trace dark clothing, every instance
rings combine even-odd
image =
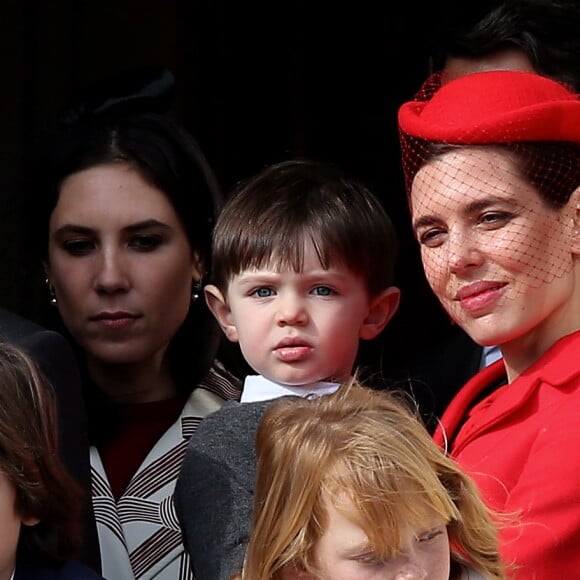
[[[85,566],[77,562],[70,561],[54,567],[38,569],[32,569],[27,565],[17,565],[14,577],[14,580],[103,580],[103,577]]]
[[[433,432],[437,426],[437,422],[451,401],[467,381],[479,372],[484,348],[477,344],[459,327],[454,327],[451,333],[438,343],[433,345],[431,352],[427,355],[414,358],[409,362],[409,367],[404,376],[399,378],[392,386],[410,392],[416,402],[420,413],[429,431]],[[390,371],[386,369],[384,374],[389,375]]]
[[[204,419],[190,441],[176,486],[174,498],[176,512],[182,528],[186,550],[189,554],[194,575],[201,580],[229,580],[232,575],[241,570],[251,530],[256,463],[255,443],[258,426],[269,401],[245,403],[228,402],[223,408]]]

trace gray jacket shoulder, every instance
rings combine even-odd
[[[185,546],[190,556],[195,576],[206,580],[227,580],[242,567],[251,528],[256,461],[255,442],[258,425],[269,402],[245,403],[228,402],[222,408],[204,419],[190,440],[180,475],[177,482],[174,499],[177,513],[182,528]]]

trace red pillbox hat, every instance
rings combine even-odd
[[[398,115],[399,127],[403,134],[428,141],[462,144],[508,143],[531,141],[557,141],[580,142],[580,103],[579,96],[567,89],[564,85],[542,76],[528,72],[502,70],[469,74],[442,85],[429,100],[413,100],[401,105]]]

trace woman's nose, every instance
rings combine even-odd
[[[109,293],[113,293],[126,290],[130,284],[127,269],[123,259],[117,251],[104,251],[100,259],[97,264],[97,269],[95,273],[94,286],[98,292]]]
[[[448,245],[448,253],[447,257],[449,269],[452,273],[457,274],[481,265],[483,261],[481,251],[477,246],[476,241],[471,235],[462,233],[454,233],[449,236]]]
[[[420,566],[412,562],[408,562],[398,571],[395,577],[395,580],[424,580],[427,576],[427,571]]]

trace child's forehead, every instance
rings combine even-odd
[[[449,523],[448,519],[439,514],[430,503],[428,498],[421,494],[415,498],[405,497],[405,491],[398,490],[400,501],[393,501],[393,498],[377,489],[372,493],[368,489],[366,494],[360,495],[352,490],[348,491],[343,489],[332,492],[327,490],[321,495],[327,510],[332,509],[339,513],[354,524],[368,531],[376,524],[375,518],[382,513],[384,525],[391,528],[392,532],[405,530],[411,533],[422,533],[426,529]],[[366,510],[361,506],[366,505]],[[370,506],[374,503],[374,508]]]
[[[274,244],[269,247],[251,245],[232,262],[232,267],[228,276],[228,284],[235,280],[253,278],[257,275],[269,276],[291,275],[294,282],[300,277],[310,281],[313,277],[331,278],[338,284],[341,278],[350,287],[361,284],[367,292],[368,288],[368,278],[357,268],[357,264],[352,262],[351,257],[343,255],[341,248],[317,238],[314,234],[307,233],[303,236],[299,236]]]
[[[274,254],[258,262],[246,265],[239,270],[238,275],[265,273],[280,274],[291,273],[299,276],[302,275],[307,276],[312,273],[321,274],[334,274],[351,277],[358,277],[357,273],[353,271],[344,261],[334,259],[330,255],[327,263],[317,255],[311,256],[304,256],[299,260],[289,256],[282,256],[278,254]]]

